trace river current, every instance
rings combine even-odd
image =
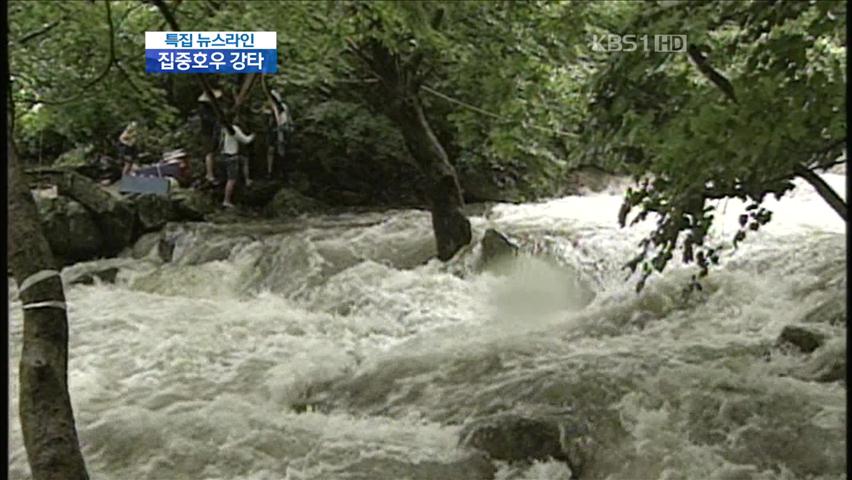
[[[112,265],[120,268],[116,284],[66,285],[70,330],[69,385],[82,447],[91,478],[107,480],[354,480],[477,480],[468,449],[459,446],[459,431],[473,418],[504,412],[566,412],[589,426],[584,479],[841,479],[846,473],[846,385],[817,378],[846,354],[846,323],[814,322],[829,338],[817,351],[805,355],[775,345],[782,327],[803,322],[816,307],[846,302],[846,226],[807,184],[799,184],[790,197],[767,203],[776,218],[734,250],[729,247],[697,293],[682,293],[694,269],[677,266],[651,280],[639,296],[622,268],[653,221],[627,229],[617,228],[620,189],[521,205],[497,204],[471,217],[476,240],[493,227],[519,243],[521,254],[496,268],[481,270],[478,241],[444,265],[436,260],[429,214],[412,210],[318,216],[286,222],[169,225],[166,234],[176,242],[171,262],[162,262],[154,244],[137,246],[139,255],[82,263],[64,269],[63,277]],[[17,373],[20,350],[22,313],[14,284],[10,289],[10,479],[30,479],[17,414]],[[547,460],[524,464],[493,463],[498,480],[568,480],[572,472],[562,461]],[[730,245],[744,205],[733,201],[718,204],[725,217],[715,228],[713,237]],[[845,175],[824,176],[838,192],[845,192]]]

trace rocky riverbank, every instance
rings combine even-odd
[[[324,203],[305,196],[279,182],[256,182],[250,190],[244,189],[237,192],[237,198],[242,207],[240,211],[229,216],[223,214],[219,205],[219,190],[175,187],[168,197],[152,195],[127,195],[119,193],[116,185],[105,186],[71,169],[44,169],[30,171],[34,196],[45,232],[55,256],[62,265],[81,261],[114,256],[133,245],[144,234],[160,231],[168,222],[215,221],[234,221],[242,217],[277,217],[296,216],[302,213],[321,211],[328,208]]]

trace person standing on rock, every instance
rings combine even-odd
[[[214,159],[219,142],[221,128],[218,121],[211,100],[205,91],[198,99],[199,105],[199,115],[201,122],[202,143],[205,154],[206,178],[211,184],[216,182],[214,171]],[[222,90],[213,90],[214,95],[218,100],[222,95]]]
[[[247,187],[251,185],[251,180],[249,175],[248,162],[246,157],[239,154],[239,145],[251,143],[254,139],[254,134],[246,135],[237,124],[239,119],[235,119],[232,123],[233,135],[229,133],[227,128],[221,128],[222,148],[222,157],[225,163],[227,175],[227,179],[225,187],[223,207],[230,208],[234,207],[232,200],[235,186],[239,177],[240,169],[242,168]]]
[[[269,95],[269,106],[267,110],[268,115],[267,128],[267,172],[269,177],[272,177],[276,158],[277,156],[278,162],[283,162],[288,141],[293,129],[293,124],[289,109],[287,105],[276,91],[272,90]]]
[[[135,161],[136,154],[137,128],[137,121],[133,121],[124,129],[119,138],[118,147],[119,155],[123,163],[122,175],[127,175],[132,171]]]

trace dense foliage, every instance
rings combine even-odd
[[[277,30],[283,71],[267,81],[285,95],[297,119],[295,178],[321,178],[325,192],[369,191],[371,181],[400,186],[400,191],[369,195],[365,202],[392,202],[418,195],[419,179],[393,122],[381,115],[380,79],[362,56],[371,46],[380,46],[404,63],[429,122],[470,194],[483,177],[506,198],[521,199],[559,193],[566,171],[579,165],[596,165],[611,171],[629,169],[637,183],[629,190],[619,219],[624,226],[655,214],[659,223],[629,267],[640,272],[639,289],[653,271],[662,271],[677,254],[683,262],[698,264],[702,276],[718,258],[719,246],[707,242],[718,199],[733,197],[748,201],[734,244],[772,218],[762,203],[767,196],[781,197],[792,188],[792,180],[833,165],[845,146],[846,10],[844,1],[562,2],[324,2],[175,0],[167,2],[185,30]],[[85,155],[108,151],[124,124],[134,119],[143,119],[143,144],[154,151],[183,144],[194,135],[193,117],[199,88],[189,77],[144,74],[144,30],[165,30],[163,18],[153,5],[135,0],[44,2],[13,0],[9,3],[12,87],[16,116],[16,138],[24,159],[53,158],[75,147]],[[673,32],[688,36],[688,52],[665,53],[642,47],[630,52],[595,52],[592,38],[603,34],[649,36]],[[219,85],[233,91],[240,83],[218,78]]]
[[[518,199],[558,191],[563,171],[570,166],[571,134],[581,122],[585,102],[580,100],[582,82],[577,81],[587,70],[575,61],[583,33],[585,2],[533,2],[525,4],[474,2],[225,2],[201,0],[170,3],[184,28],[278,30],[283,73],[269,79],[269,86],[284,92],[302,129],[326,134],[325,142],[308,142],[324,147],[316,157],[341,159],[338,169],[348,171],[351,149],[342,148],[342,137],[358,136],[353,143],[363,150],[377,153],[378,165],[409,161],[402,149],[388,147],[386,140],[395,136],[392,127],[379,134],[357,122],[345,132],[339,129],[358,108],[371,117],[367,123],[389,127],[376,111],[365,111],[364,95],[372,86],[357,59],[349,53],[348,42],[374,38],[406,55],[418,53],[426,79],[423,100],[439,137],[459,170],[477,175],[487,170],[506,188],[519,187]],[[191,117],[198,88],[185,77],[145,75],[143,59],[144,31],[164,28],[163,19],[153,6],[134,0],[51,2],[11,1],[10,6],[13,80],[18,124],[16,135],[24,159],[54,158],[71,148],[92,144],[94,151],[108,152],[122,127],[132,119],[143,120],[143,143],[151,150],[161,150],[184,140],[175,137]],[[440,27],[429,24],[438,11],[443,12]],[[303,159],[316,153],[300,148]],[[351,163],[370,160],[360,156]]]
[[[689,52],[665,53],[643,50],[600,54],[606,63],[595,78],[593,113],[586,141],[601,155],[613,156],[631,164],[638,185],[628,191],[619,221],[625,226],[630,213],[636,212],[631,224],[653,213],[658,217],[657,229],[641,244],[642,251],[630,264],[631,269],[641,268],[640,289],[652,271],[662,271],[678,249],[684,263],[697,262],[701,276],[706,275],[708,265],[717,261],[719,246],[704,242],[715,217],[715,199],[738,198],[747,202],[733,246],[771,219],[772,212],[760,205],[768,195],[782,196],[793,187],[792,179],[834,164],[845,146],[846,2],[711,2],[695,3],[679,2],[657,2],[636,13],[612,33],[643,35],[678,32],[688,36]]]

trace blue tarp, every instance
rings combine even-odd
[[[127,175],[123,176],[119,185],[119,192],[126,193],[131,193],[152,194],[164,196],[168,196],[170,188],[169,182],[167,178],[154,176]]]

